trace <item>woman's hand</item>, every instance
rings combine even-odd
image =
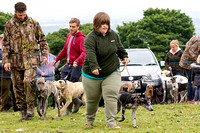
[[[93,74],[98,75],[99,75],[99,71],[102,69],[96,69],[92,71]]]
[[[129,58],[125,57],[122,61],[123,64],[125,65],[129,63],[130,62]]]

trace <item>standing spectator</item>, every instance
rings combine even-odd
[[[0,86],[1,95],[0,93],[1,99],[0,98],[1,107],[1,112],[6,112],[10,109],[11,105],[11,100],[9,96],[10,89],[11,83],[11,73],[7,71],[5,71],[4,67],[2,65],[2,44],[3,34],[1,34],[0,37],[0,72],[1,70],[0,77],[1,77],[0,79],[1,83],[0,81],[1,85],[0,83],[1,88]]]
[[[199,56],[200,50],[200,35],[197,35],[193,37],[186,43],[186,47],[181,57],[179,65],[186,70],[187,78],[188,76],[187,92],[188,92],[187,94],[188,102],[189,104],[193,104],[195,103],[194,98],[194,91],[193,86],[191,82],[191,67],[190,65],[194,62],[196,61],[198,54]]]
[[[191,77],[192,83],[195,87],[196,85],[195,94],[195,98],[194,96],[195,102],[195,104],[200,104],[200,54],[197,59],[197,62],[196,63],[192,63],[191,65],[192,71]]]
[[[121,59],[123,64],[127,64],[129,61],[127,53],[124,48],[120,41],[119,37],[110,27],[110,17],[104,12],[100,12],[95,15],[93,22],[93,29],[87,36],[84,43],[85,48],[86,52],[86,56],[83,67],[83,74],[82,78],[84,89],[86,93],[86,126],[93,126],[98,106],[102,94],[104,100],[105,106],[105,111],[107,127],[116,128],[121,128],[116,124],[117,104],[118,94],[120,89],[121,83],[121,74],[119,69],[120,65],[119,58]]]
[[[49,53],[50,49],[48,45],[47,48],[47,62],[43,64],[42,65],[37,67],[36,76],[35,78],[44,77],[45,77],[46,80],[54,81],[55,77],[54,78],[55,72],[55,68],[59,67],[58,66],[60,61],[59,60],[56,64],[56,67],[53,66],[52,64],[53,62],[56,58],[56,56],[52,55],[54,54]],[[40,57],[41,59],[41,55],[40,53]]]
[[[170,47],[171,47],[170,51],[167,53],[165,61],[166,66],[169,70],[173,70],[172,71],[173,76],[178,75],[184,76],[183,75],[183,67],[182,69],[179,65],[179,62],[183,52],[179,47],[179,43],[178,40],[172,40],[170,43]]]
[[[46,80],[54,81],[55,77],[54,78],[55,74],[55,68],[52,64],[56,57],[57,56],[52,55],[54,54],[49,53],[50,49],[48,45],[47,48],[47,62],[38,67],[37,66],[36,77],[34,78],[45,77]],[[55,107],[53,96],[53,95],[52,93],[48,99],[48,103],[51,103],[49,102],[53,101],[53,105],[51,106]],[[58,66],[60,61],[59,60],[56,64],[56,69]],[[41,59],[41,55],[40,53],[40,57]]]
[[[26,6],[23,2],[19,2],[15,4],[15,12],[14,17],[9,20],[6,24],[5,27],[3,43],[3,61],[4,67],[6,71],[11,71],[11,77],[12,81],[18,108],[21,110],[21,117],[20,121],[26,120],[29,118],[34,117],[35,97],[36,97],[35,92],[35,84],[36,68],[40,63],[40,59],[38,45],[39,42],[42,55],[42,60],[46,61],[46,51],[47,44],[45,36],[38,22],[26,14]]]
[[[81,74],[81,71],[85,56],[84,42],[85,36],[81,31],[79,31],[80,24],[80,20],[76,18],[71,18],[71,20],[69,22],[69,27],[70,33],[67,35],[64,47],[60,53],[53,62],[54,67],[57,61],[64,59],[62,58],[66,58],[67,63],[66,64],[61,72],[61,79],[68,78],[66,79],[72,82],[78,82],[80,78]],[[76,98],[72,100],[72,102],[67,109],[66,114],[66,115],[70,113],[73,105],[74,103],[74,110],[71,112],[74,113],[78,112],[79,108],[82,104],[82,101],[77,98]]]

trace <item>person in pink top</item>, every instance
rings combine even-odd
[[[61,79],[66,79],[69,81],[74,82],[78,82],[80,78],[81,74],[82,64],[83,66],[85,56],[86,56],[84,45],[84,43],[85,35],[80,31],[79,30],[80,24],[80,20],[76,18],[71,18],[71,19],[69,22],[69,27],[70,33],[67,35],[64,47],[62,50],[53,62],[53,66],[55,66],[58,61],[63,59],[64,57],[66,60],[66,64],[61,72]],[[70,104],[66,112],[66,115],[71,114],[71,112],[73,104],[75,105],[73,110],[72,113],[74,113],[78,112],[79,108],[82,104],[82,101],[77,98],[75,98],[74,100],[73,98],[72,104]]]

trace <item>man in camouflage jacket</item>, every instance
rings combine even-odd
[[[3,46],[3,61],[4,67],[6,71],[11,71],[11,77],[15,94],[17,105],[21,111],[22,115],[21,121],[29,118],[34,116],[35,98],[35,83],[34,79],[36,74],[36,67],[40,65],[40,59],[38,45],[40,43],[40,47],[42,56],[42,60],[46,61],[46,50],[47,44],[45,36],[38,22],[30,17],[27,16],[26,11],[26,6],[23,2],[19,2],[15,4],[15,13],[14,17],[9,20],[6,24],[4,33]]]
[[[197,35],[193,37],[186,43],[186,47],[181,57],[179,64],[182,68],[185,68],[187,76],[188,76],[188,81],[187,88],[188,94],[187,92],[188,103],[192,103],[192,105],[195,101],[194,100],[194,91],[191,81],[191,67],[190,65],[194,62],[195,62],[197,58],[200,53],[200,35]]]

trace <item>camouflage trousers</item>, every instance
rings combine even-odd
[[[36,98],[35,92],[36,88],[35,83],[35,79],[34,81],[36,74],[36,68],[31,68],[33,69],[21,70],[12,70],[11,73],[11,77],[13,84],[13,88],[15,95],[17,107],[22,110],[27,109],[33,109],[35,106],[35,96]]]

